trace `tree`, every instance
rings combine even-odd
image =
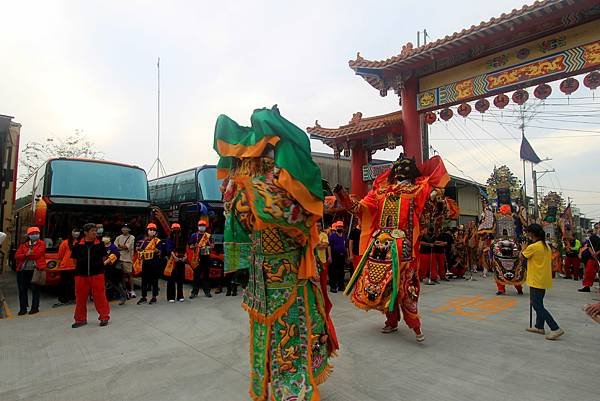
[[[84,136],[80,130],[76,130],[74,134],[64,138],[48,137],[45,142],[40,142],[32,141],[27,143],[20,152],[19,165],[19,184],[24,183],[44,162],[50,158],[61,157],[95,159],[104,159],[104,153],[100,151],[96,151],[94,143],[90,141]]]

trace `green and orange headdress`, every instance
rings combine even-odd
[[[266,155],[272,156],[278,170],[278,185],[285,189],[310,215],[308,223],[299,228],[306,236],[305,253],[299,265],[299,278],[310,278],[318,276],[314,257],[314,250],[319,241],[315,222],[321,219],[323,212],[323,192],[320,169],[312,159],[309,139],[302,130],[281,116],[275,105],[272,109],[257,109],[251,114],[251,127],[243,127],[225,115],[220,115],[216,122],[214,138],[214,148],[221,157],[218,163],[218,177],[224,179],[228,177],[238,161],[243,159],[260,157]],[[240,266],[244,265],[244,255],[248,254],[249,239],[233,218],[229,220],[229,227],[226,223],[224,247],[235,257],[228,258],[226,253],[226,269],[228,264]]]
[[[214,148],[221,157],[218,163],[218,177],[222,179],[227,177],[235,159],[259,157],[264,154],[269,145],[274,147],[274,162],[280,169],[279,182],[306,210],[315,215],[322,216],[323,210],[323,193],[320,168],[312,159],[309,139],[301,129],[281,116],[276,105],[271,109],[264,108],[255,110],[251,117],[251,127],[241,126],[226,115],[220,115],[216,122],[214,138]]]

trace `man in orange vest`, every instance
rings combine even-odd
[[[206,220],[200,219],[197,226],[198,231],[192,234],[188,242],[189,247],[193,254],[192,261],[192,267],[194,270],[194,277],[193,288],[190,296],[190,300],[198,296],[201,284],[206,297],[212,297],[209,279],[209,272],[211,261],[210,254],[214,245],[214,240],[211,235],[207,230],[208,224]]]
[[[53,308],[58,307],[72,303],[74,299],[74,271],[76,262],[72,257],[72,247],[80,241],[81,230],[75,226],[71,232],[70,237],[62,241],[59,246],[58,254],[59,268],[61,272],[60,278],[58,302],[52,305]]]
[[[147,235],[140,247],[138,256],[142,258],[142,296],[137,303],[138,305],[143,304],[148,302],[146,297],[148,292],[152,290],[152,297],[149,304],[153,304],[157,302],[157,297],[159,292],[158,281],[161,274],[163,265],[161,259],[164,253],[162,241],[157,236],[157,227],[155,223],[149,223],[147,226]]]
[[[33,276],[35,270],[46,270],[45,252],[46,248],[44,240],[40,240],[40,231],[38,227],[28,227],[27,232],[28,240],[20,245],[15,254],[16,264],[18,290],[19,294],[20,309],[17,315],[21,316],[27,313],[28,301],[28,290],[31,289],[32,293],[32,302],[29,314],[35,314],[39,312],[39,307],[40,289],[38,285],[31,283]]]

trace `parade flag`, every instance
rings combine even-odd
[[[525,135],[522,135],[522,140],[520,150],[520,159],[531,162],[537,164],[541,162],[541,160],[534,150],[529,142],[525,137]]]

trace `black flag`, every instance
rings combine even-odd
[[[522,140],[520,150],[520,158],[526,161],[532,162],[532,163],[536,164],[541,162],[541,160],[534,150],[529,142],[525,137],[526,136],[522,135]]]

